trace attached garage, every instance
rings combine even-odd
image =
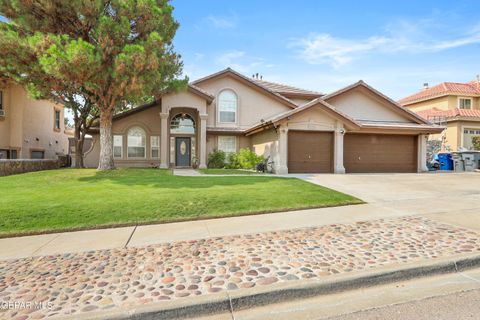
[[[417,172],[417,136],[413,135],[373,134],[346,134],[344,137],[344,166],[347,173],[400,173]]]
[[[333,132],[311,131],[294,131],[290,130],[288,133],[288,169],[289,173],[333,173],[333,159],[334,141]]]

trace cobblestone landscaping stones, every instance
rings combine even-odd
[[[126,307],[186,298],[229,290],[247,289],[258,286],[267,286],[281,282],[303,279],[328,277],[334,274],[364,270],[394,263],[404,263],[468,253],[480,252],[480,236],[472,231],[440,223],[420,217],[404,217],[392,219],[324,226],[247,235],[221,237],[132,248],[105,250],[0,261],[0,319],[38,319],[111,309],[117,307]],[[20,306],[15,308],[5,307],[14,303],[36,303],[40,308]]]

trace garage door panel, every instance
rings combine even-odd
[[[347,173],[361,173],[416,172],[417,170],[417,136],[395,135],[355,134],[347,134],[344,138],[344,165]]]
[[[333,134],[330,132],[306,131],[289,131],[288,136],[288,167],[290,173],[331,173],[333,170]]]

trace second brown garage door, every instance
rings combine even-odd
[[[347,134],[344,138],[344,166],[347,173],[383,173],[396,172],[400,173],[409,172],[417,172],[417,136],[401,135],[367,134]]]
[[[333,132],[304,131],[288,131],[288,168],[290,173],[329,173],[333,172]]]

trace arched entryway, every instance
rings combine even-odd
[[[197,142],[197,121],[196,113],[189,110],[171,110],[170,124],[169,128],[170,142],[170,163],[175,167],[189,167],[196,166]]]

